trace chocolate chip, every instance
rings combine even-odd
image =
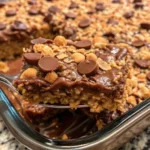
[[[83,41],[79,41],[74,44],[75,47],[78,48],[90,49],[92,44],[92,42],[88,40],[81,40]]]
[[[65,14],[66,18],[75,19],[76,17],[76,15],[74,13],[70,12],[69,12]]]
[[[119,24],[117,23],[119,22],[111,18],[109,18],[107,22],[107,24],[115,25]]]
[[[4,7],[6,3],[4,2],[0,2],[0,8]]]
[[[108,32],[103,35],[104,36],[110,38],[115,38],[115,34],[112,32]]]
[[[7,10],[5,14],[6,14],[7,17],[14,16],[16,15],[16,10]]]
[[[47,42],[49,40],[44,38],[39,37],[39,38],[31,40],[31,43],[34,44],[43,44]]]
[[[130,12],[128,12],[124,14],[124,17],[127,19],[129,19],[133,17],[134,16],[134,12],[132,11]]]
[[[26,62],[31,65],[37,65],[37,64],[41,57],[41,54],[39,53],[26,53],[23,55]]]
[[[39,13],[39,9],[31,8],[32,9],[28,10],[29,15],[38,15]]]
[[[139,48],[145,45],[145,42],[141,40],[136,40],[132,42],[132,46]]]
[[[101,85],[101,89],[108,90],[113,90],[113,89],[109,87],[113,87],[113,82],[118,73],[119,72],[115,69],[111,69],[113,70],[109,70],[100,74],[93,77],[92,78]]]
[[[50,23],[52,19],[52,14],[48,13],[44,18],[43,20],[48,23]]]
[[[96,73],[97,71],[97,63],[95,61],[91,60],[85,60],[87,61],[80,62],[77,67],[77,70],[79,74],[83,75],[83,74],[87,75],[91,75]]]
[[[148,23],[144,22],[140,24],[141,28],[143,29],[150,30],[150,23]]]
[[[89,9],[87,12],[87,14],[92,14],[96,12],[94,9]]]
[[[115,113],[108,110],[103,110],[102,113],[101,111],[99,115],[98,115],[101,120],[103,120],[104,123],[107,124],[111,123],[113,121],[112,116],[113,113]]]
[[[142,0],[134,0],[133,3],[142,2]]]
[[[71,36],[71,34],[72,36],[74,32],[72,28],[70,27],[66,27],[64,30],[64,35],[67,37]]]
[[[112,3],[120,3],[122,1],[120,0],[112,0]]]
[[[73,1],[71,1],[69,8],[71,9],[78,8],[78,4]]]
[[[146,77],[147,77],[147,78],[150,82],[150,72],[149,72]]]
[[[15,24],[12,24],[11,28],[12,30],[21,31],[26,31],[27,29],[26,25],[22,22],[21,21],[17,21],[17,20],[13,23]]]
[[[105,54],[100,54],[99,56],[102,60],[107,62],[111,62],[116,60],[115,56],[113,54],[103,55]]]
[[[135,3],[134,8],[137,9],[142,9],[144,6],[144,4],[140,2],[136,2],[138,3]]]
[[[96,5],[95,9],[98,11],[103,11],[105,8],[103,3],[96,3]]]
[[[65,37],[70,39],[72,36],[76,36],[76,29],[74,27],[70,26],[69,27],[65,27],[63,33],[63,34]]]
[[[88,19],[82,19],[79,23],[79,25],[77,25],[81,28],[85,28],[88,27],[91,23],[92,22]]]
[[[137,59],[136,58],[135,63],[136,65],[141,68],[145,69],[149,67],[150,65],[150,61],[147,60]]]
[[[61,11],[60,10],[57,6],[56,6],[55,5],[51,6],[48,10],[49,12],[55,14]]]
[[[0,30],[4,30],[6,28],[6,24],[5,24],[1,22],[0,25]]]
[[[68,46],[73,46],[74,44],[75,43],[71,40],[68,40],[67,43]]]
[[[44,72],[48,72],[56,70],[59,66],[58,61],[56,58],[45,56],[47,57],[43,57],[38,61],[38,65],[40,69]]]
[[[28,4],[30,5],[34,5],[38,2],[35,0],[28,0]]]
[[[106,48],[107,51],[112,52],[110,53],[117,55],[115,54],[120,53],[118,52],[122,49],[116,46],[111,45],[107,45]]]

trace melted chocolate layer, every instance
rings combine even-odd
[[[37,91],[37,89],[42,92],[58,90],[66,88],[68,89],[72,87],[73,88],[80,87],[84,87],[84,91],[96,90],[97,91],[108,94],[112,93],[120,88],[123,83],[121,83],[118,85],[115,84],[113,80],[114,80],[118,72],[115,70],[111,70],[93,77],[92,76],[92,80],[90,82],[85,80],[85,82],[83,79],[74,81],[70,81],[65,79],[64,77],[60,77],[52,84],[51,85],[44,81],[40,79],[27,79],[29,80],[23,79],[17,79],[14,83],[16,86],[20,84],[24,84],[26,89],[26,90],[30,91],[32,89],[32,91]],[[32,88],[29,88],[30,85]]]

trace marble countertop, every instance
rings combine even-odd
[[[3,120],[2,120],[0,116],[0,150],[27,150],[27,148],[26,148],[21,144],[15,140],[15,139],[9,131],[4,124]],[[133,139],[133,140],[126,144],[121,148],[119,149],[122,150],[150,150],[150,127],[149,127],[138,136]]]

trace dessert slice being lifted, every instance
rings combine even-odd
[[[31,41],[32,45],[30,48],[24,49],[24,66],[20,76],[14,82],[15,86],[24,97],[31,101],[35,103],[45,103],[66,105],[70,105],[71,108],[76,108],[80,104],[85,104],[89,106],[91,112],[100,112],[105,109],[112,111],[118,110],[122,112],[127,111],[127,101],[126,80],[129,76],[129,72],[131,67],[130,62],[130,58],[131,54],[128,46],[124,44],[100,44],[94,41],[89,40],[75,41],[67,41],[63,36],[57,36],[54,41],[47,39],[39,38]]]

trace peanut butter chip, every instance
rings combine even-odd
[[[79,41],[74,44],[76,48],[81,48],[90,49],[92,44],[92,42],[88,40],[81,40],[83,41]]]
[[[40,69],[44,72],[48,72],[56,70],[58,67],[59,66],[58,61],[56,58],[45,56],[47,57],[43,57],[38,61],[38,65]]]
[[[111,70],[111,66],[106,62],[104,61],[100,58],[98,58],[97,63],[99,67],[103,70],[108,71],[106,70]]]
[[[97,60],[97,56],[93,53],[89,53],[88,55],[87,53],[87,58],[88,60],[92,60],[96,61]]]
[[[39,37],[39,38],[31,40],[31,43],[34,44],[43,44],[47,42],[48,40],[44,38]]]
[[[54,40],[54,43],[58,46],[66,46],[67,44],[67,43],[66,39],[62,36],[56,36]]]
[[[106,39],[107,38],[101,37],[94,37],[93,40],[93,44],[95,47],[99,47],[103,44],[104,44],[108,43]]]
[[[78,73],[83,75],[83,74],[87,75],[91,75],[96,73],[97,71],[97,63],[95,61],[91,60],[85,60],[87,61],[80,62],[77,67]]]
[[[133,105],[134,106],[138,105],[137,104],[135,96],[129,96],[127,100],[127,102]]]
[[[45,77],[45,81],[50,82],[48,83],[53,83],[58,77],[58,75],[54,72],[49,72],[51,73],[47,73]]]
[[[79,22],[79,26],[80,28],[84,28],[88,27],[91,23],[92,22],[88,19],[84,19]]]
[[[72,59],[77,63],[78,63],[85,60],[85,56],[83,54],[79,53],[75,53],[72,55]]]
[[[68,140],[68,136],[65,134],[62,136],[62,140]]]
[[[37,70],[34,68],[29,68],[27,69],[21,74],[20,79],[24,79],[35,78],[37,77]]]
[[[32,65],[37,65],[38,62],[41,57],[41,54],[39,53],[25,53],[24,56],[25,61],[29,64]]]
[[[57,58],[61,60],[68,57],[68,55],[63,53],[58,55],[57,54]]]
[[[7,73],[5,72],[9,71],[10,68],[9,68],[7,63],[0,61],[0,72],[2,72]]]

